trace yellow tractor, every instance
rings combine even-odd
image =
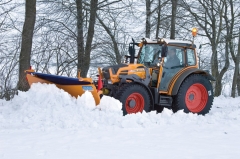
[[[211,83],[214,79],[208,72],[198,68],[198,63],[196,49],[196,45],[188,41],[174,40],[162,38],[152,40],[145,38],[137,43],[133,41],[133,42],[129,44],[129,56],[125,56],[125,62],[121,64],[99,68],[99,74],[98,89],[96,88],[92,79],[90,78],[74,78],[38,73],[31,69],[26,71],[27,73],[27,78],[30,85],[37,82],[54,84],[58,87],[66,91],[73,96],[82,95],[85,91],[89,91],[92,93],[97,106],[100,101],[100,97],[104,95],[113,97],[119,100],[123,106],[122,110],[124,115],[138,112],[156,110],[160,112],[164,107],[170,108],[175,112],[179,110],[183,110],[187,113],[190,112],[204,115],[209,112],[212,106],[213,98],[213,91]],[[139,52],[135,55],[135,47],[138,47]]]
[[[117,65],[105,67],[100,70],[100,75],[103,80],[102,94],[104,95],[111,96],[119,100],[123,105],[123,114],[135,113],[144,111],[148,112],[152,110],[156,110],[160,111],[165,107],[171,108],[175,112],[182,109],[187,113],[190,112],[200,114],[207,114],[211,108],[213,100],[213,89],[210,81],[214,81],[214,78],[206,71],[198,69],[198,63],[196,51],[196,46],[192,42],[176,40],[164,39],[165,38],[152,40],[145,38],[141,42],[137,43],[133,42],[129,44],[129,52],[130,56],[126,56],[126,60],[125,63]],[[135,46],[139,46],[139,51],[136,57],[135,55]]]

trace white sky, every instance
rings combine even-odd
[[[148,159],[158,159],[162,158],[173,159],[238,159],[240,156],[240,97],[236,98],[228,98],[221,96],[214,99],[213,107],[209,114],[202,116],[180,112],[173,114],[171,110],[166,109],[161,113],[157,114],[153,111],[149,113],[137,114],[122,116],[121,105],[119,101],[109,97],[103,97],[99,106],[95,107],[92,95],[88,92],[76,99],[53,85],[39,84],[34,84],[32,88],[27,92],[21,92],[11,101],[0,100],[0,159],[77,159],[81,158],[88,159]]]

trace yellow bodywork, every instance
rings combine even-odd
[[[54,83],[47,80],[42,79],[38,77],[33,74],[30,73],[35,71],[31,69],[32,70],[26,70],[27,74],[26,76],[29,84],[30,86],[34,83],[40,83],[53,84],[57,86],[58,88],[62,89],[67,92],[71,95],[77,98],[77,97],[82,95],[85,91],[83,88],[85,86],[91,86],[92,88],[92,90],[87,90],[90,92],[91,92],[95,100],[96,105],[98,105],[100,102],[100,97],[95,86],[91,81],[93,80],[89,78],[80,78],[79,81],[91,82],[89,83],[91,84],[81,85],[63,85]]]
[[[129,75],[134,74],[138,76],[142,79],[145,79],[146,77],[145,71],[144,67],[146,67],[142,64],[129,64],[128,67],[125,67],[119,68],[118,72],[115,74],[113,74],[111,68],[110,69],[110,79],[112,83],[115,83],[120,81],[119,76],[120,75]],[[100,74],[102,73],[100,72],[99,72]]]

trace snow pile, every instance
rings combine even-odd
[[[67,93],[53,85],[41,84],[34,84],[28,92],[19,92],[19,95],[15,97],[12,101],[6,101],[0,100],[0,129],[18,129],[22,128],[27,129],[38,129],[42,130],[51,129],[64,129],[69,128],[73,129],[86,128],[134,128],[138,127],[142,128],[158,126],[173,125],[177,125],[183,128],[185,125],[194,126],[209,124],[222,125],[220,124],[232,125],[234,126],[236,122],[240,123],[240,98],[226,98],[222,96],[215,99],[213,107],[209,114],[203,116],[190,113],[186,115],[184,112],[180,111],[174,114],[171,110],[166,109],[161,113],[158,114],[154,111],[147,113],[146,112],[122,116],[121,103],[113,98],[105,96],[101,99],[100,104],[96,106],[92,95],[89,91],[77,98],[72,97]]]
[[[102,124],[106,126],[110,126],[114,125],[113,121],[117,124],[118,119],[122,117],[122,112],[120,107],[119,109],[120,102],[110,97],[104,97],[103,100],[106,104],[101,101],[100,105],[96,107],[94,99],[91,93],[87,92],[77,99],[71,96],[66,92],[58,88],[54,85],[40,84],[34,84],[28,92],[21,92],[11,101],[1,101],[0,112],[0,129],[17,128],[19,127],[43,129],[48,128],[76,128],[93,127],[97,127]],[[110,104],[112,105],[110,108]]]

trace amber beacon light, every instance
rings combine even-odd
[[[197,34],[198,30],[197,28],[193,28],[192,30],[192,34],[194,38]]]

